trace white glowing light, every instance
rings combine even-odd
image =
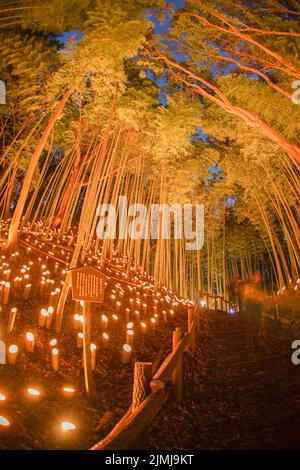
[[[4,426],[6,427],[10,425],[9,421],[4,416],[0,416],[0,426]]]
[[[32,395],[35,396],[40,396],[40,391],[36,389],[32,388],[27,388],[27,392]]]
[[[31,342],[34,341],[34,336],[32,332],[27,332],[26,335],[26,339]]]
[[[69,431],[74,430],[76,429],[76,425],[74,423],[68,422],[63,422],[62,421],[61,426],[64,431]]]

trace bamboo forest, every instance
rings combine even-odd
[[[89,451],[86,458],[112,465],[194,465],[202,451],[235,450],[250,452],[300,449],[300,81],[300,5],[298,0],[0,0],[0,460],[13,451]]]

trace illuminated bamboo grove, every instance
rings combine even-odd
[[[109,259],[114,248],[155,276],[156,282],[168,285],[183,295],[193,296],[198,289],[224,291],[232,273],[231,262],[226,267],[229,278],[223,276],[226,257],[226,226],[232,227],[232,214],[225,201],[239,194],[235,212],[244,211],[244,220],[250,220],[256,237],[264,243],[262,259],[269,257],[272,283],[281,288],[290,278],[297,279],[299,271],[299,237],[297,208],[299,155],[296,126],[300,108],[291,101],[293,91],[288,81],[300,77],[288,52],[297,46],[296,12],[289,19],[289,28],[286,33],[287,20],[281,18],[272,2],[264,2],[260,10],[273,12],[275,23],[270,27],[272,15],[259,27],[260,11],[252,12],[244,1],[240,6],[245,19],[227,20],[226,14],[235,14],[238,7],[227,1],[218,9],[206,2],[187,1],[184,9],[161,8],[160,14],[170,15],[173,25],[169,34],[172,45],[179,53],[191,57],[184,65],[174,60],[155,34],[145,42],[144,38],[152,26],[142,7],[164,7],[160,4],[129,3],[111,14],[111,3],[106,1],[103,12],[85,2],[68,15],[72,2],[61,12],[62,24],[54,24],[54,12],[64,8],[55,3],[38,11],[33,2],[4,2],[1,15],[1,28],[4,40],[2,74],[8,78],[7,106],[2,107],[2,146],[1,207],[3,217],[13,216],[10,225],[6,250],[15,249],[22,224],[42,219],[49,230],[55,227],[62,234],[75,222],[80,224],[79,240],[72,261],[74,267],[91,250],[96,226],[96,209],[100,204],[117,202],[119,195],[127,195],[131,203],[162,203],[204,201],[206,208],[207,244],[201,253],[186,253],[183,243],[160,240],[154,246],[148,241],[117,240],[104,242],[101,260]],[[166,73],[174,89],[168,90],[168,108],[159,104],[157,86],[144,75],[149,66],[157,76]],[[82,30],[83,38],[77,43],[71,36],[63,48],[47,32],[59,34],[76,27]],[[220,78],[204,77],[192,63],[203,60],[208,68],[216,64]],[[195,135],[200,124],[214,138],[214,142],[189,142],[187,137]],[[209,164],[218,165],[219,175],[210,185],[208,175]],[[235,42],[244,44],[237,56],[231,57]],[[264,99],[270,99],[271,117],[264,108]],[[217,116],[220,131],[214,129],[211,116]],[[257,103],[246,101],[249,94],[259,96]],[[185,91],[184,96],[176,90],[175,83],[181,83]],[[22,45],[24,55],[14,49],[14,41]],[[237,253],[242,271],[245,253]],[[177,41],[183,31],[187,31],[187,41]],[[197,43],[204,31],[206,35],[201,49]],[[277,98],[282,113],[273,113]],[[222,145],[228,134],[233,134],[230,144]],[[141,57],[138,62],[131,60],[136,50]],[[250,137],[257,144],[258,158],[254,143],[248,151]],[[272,36],[280,38],[281,44],[271,43]],[[257,74],[258,80],[249,80],[248,75]],[[248,264],[248,275],[257,267]],[[285,129],[283,123],[285,113],[289,114]],[[210,35],[216,42],[215,48],[210,45]],[[196,173],[185,172],[186,164]],[[106,34],[99,29],[105,22]],[[227,52],[221,56],[216,47]],[[264,187],[258,192],[259,179]],[[23,32],[29,26],[32,35]],[[232,119],[234,130],[227,125]],[[236,152],[241,153],[236,165]],[[227,63],[233,65],[228,74]],[[41,31],[46,38],[37,37]],[[32,24],[39,21],[39,29]]]
[[[42,330],[48,331],[43,344],[50,348],[52,373],[60,370],[63,352],[59,345],[59,337],[68,321],[72,322],[78,349],[82,349],[82,306],[70,302],[71,269],[86,264],[96,266],[110,276],[106,305],[99,318],[100,348],[109,348],[111,338],[123,364],[129,364],[134,348],[129,331],[139,330],[139,337],[157,332],[159,321],[168,336],[168,322],[181,321],[181,315],[200,292],[223,295],[228,300],[232,281],[238,277],[248,280],[258,271],[261,276],[261,285],[273,300],[279,302],[291,292],[293,305],[299,301],[299,166],[300,160],[299,137],[299,6],[297,1],[262,0],[254,8],[252,2],[244,0],[201,1],[193,0],[172,3],[164,0],[74,0],[43,2],[36,0],[2,0],[0,7],[0,79],[5,84],[6,94],[0,105],[0,129],[1,301],[7,320],[6,331],[11,336],[19,328],[22,303],[37,297],[36,325],[22,332],[26,353],[34,355]],[[96,234],[100,205],[110,204],[117,207],[121,197],[127,197],[128,205],[143,204],[150,215],[153,204],[204,204],[204,246],[195,250],[186,249],[187,238],[175,238],[175,217],[171,218],[170,238],[163,236],[164,215],[160,215],[157,240],[149,237],[135,239],[121,236],[122,214],[117,208],[118,224],[114,227],[109,217],[107,230],[115,233],[115,237],[102,240]],[[12,366],[22,360],[17,336],[9,339],[8,361]],[[127,326],[127,335],[118,342],[116,324],[121,316]],[[94,370],[100,353],[99,345],[93,342],[90,347]],[[74,422],[62,421],[62,431],[74,430]],[[37,400],[40,392],[32,386],[26,391]],[[72,385],[65,384],[63,394],[73,394]],[[0,416],[0,424],[6,427],[8,418]],[[283,308],[289,310],[289,303],[282,300]]]

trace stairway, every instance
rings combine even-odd
[[[222,312],[206,312],[202,317],[194,356],[186,358],[186,362],[182,402],[178,405],[170,402],[161,411],[154,421],[149,436],[149,449],[279,449],[300,448],[300,366],[293,365],[291,361],[291,343],[295,338],[289,330],[278,328],[273,322],[267,322],[264,326],[265,337],[263,343],[259,345],[250,320],[238,315],[232,316]]]

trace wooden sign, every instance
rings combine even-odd
[[[71,280],[72,290],[72,296],[73,300],[83,301],[97,303],[103,303],[104,298],[105,286],[105,281],[110,278],[102,272],[96,268],[91,266],[84,266],[71,269],[72,281]]]

